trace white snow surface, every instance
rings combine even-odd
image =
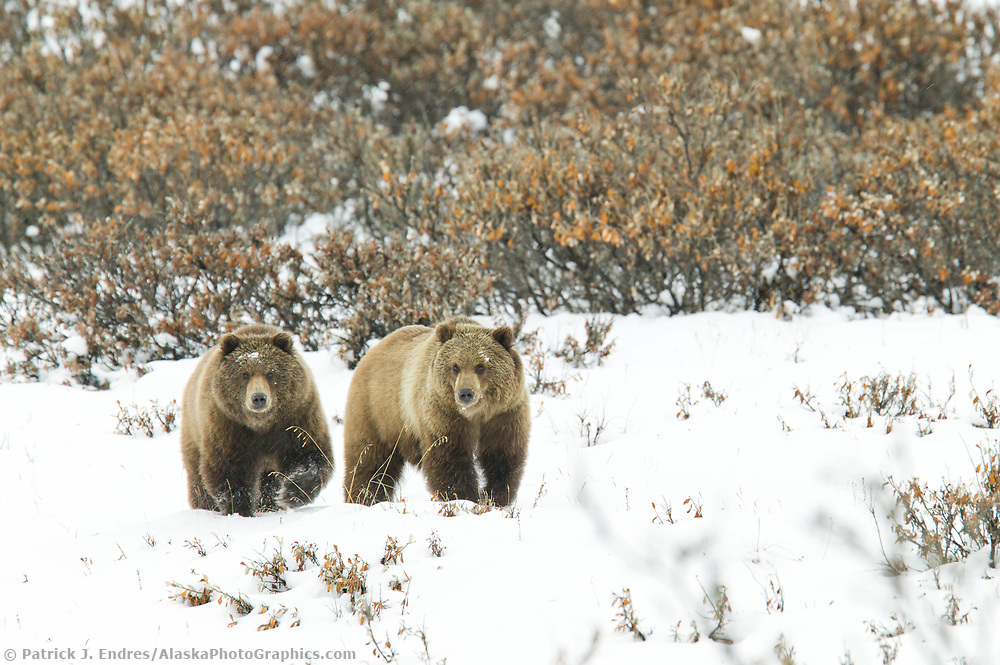
[[[122,373],[102,392],[50,383],[0,383],[0,485],[4,541],[0,554],[0,645],[21,660],[25,650],[84,648],[96,662],[101,649],[163,653],[162,649],[292,650],[284,662],[322,662],[326,652],[354,652],[357,662],[382,662],[377,649],[401,663],[779,663],[778,644],[799,663],[880,663],[891,648],[897,663],[1000,663],[1000,586],[984,552],[930,571],[907,544],[896,544],[888,515],[894,504],[883,478],[972,481],[979,444],[996,443],[997,431],[978,428],[969,378],[981,396],[1000,378],[1000,321],[974,309],[962,316],[927,314],[858,319],[844,312],[819,309],[784,319],[760,313],[717,313],[672,317],[652,313],[616,318],[611,334],[616,346],[602,367],[577,370],[548,354],[546,374],[569,379],[566,397],[532,395],[532,436],[524,479],[513,508],[478,514],[462,502],[450,518],[431,500],[418,472],[409,470],[400,501],[365,507],[342,503],[343,408],[352,373],[329,350],[304,354],[314,372],[334,440],[336,475],[313,506],[246,519],[189,509],[177,430],[150,438],[115,434],[119,406],[177,403],[197,360],[153,363],[142,378]],[[917,375],[923,399],[944,403],[953,376],[957,392],[931,434],[917,436],[927,422],[904,416],[887,435],[885,418],[845,420],[836,385],[883,371]],[[369,565],[366,598],[383,606],[373,622],[362,624],[347,595],[330,592],[313,564],[296,572],[292,544],[315,543],[320,561],[336,547],[345,560],[358,555]],[[169,582],[198,586],[203,577],[228,594],[245,596],[257,609],[242,617],[223,602],[192,607],[177,599]],[[527,319],[549,350],[571,335],[583,339],[584,316],[565,314]],[[242,564],[271,558],[277,550],[290,562],[287,592],[264,592]],[[628,589],[645,641],[618,630],[616,596]],[[719,642],[707,638],[716,625],[705,595],[716,600],[723,585],[731,607]],[[402,562],[381,564],[388,536],[405,545]],[[954,626],[944,620],[950,594],[969,621]],[[793,395],[809,391],[834,430]],[[705,381],[728,397],[717,406],[702,394]],[[694,402],[688,420],[677,417],[687,385]],[[885,560],[901,558],[910,570],[889,576]],[[446,549],[436,558],[427,545],[433,532]],[[261,631],[274,615],[278,627]]]
[[[758,44],[761,38],[762,34],[760,30],[748,26],[744,26],[740,28],[741,36],[747,41],[754,45]]]
[[[485,114],[479,110],[470,110],[465,106],[459,106],[451,110],[442,122],[443,131],[448,137],[467,129],[472,132],[476,133],[485,131],[488,126],[488,120]]]

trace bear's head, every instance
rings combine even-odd
[[[465,418],[486,417],[505,410],[522,398],[524,387],[523,368],[519,353],[513,348],[514,334],[510,327],[503,326],[492,329],[477,324],[465,318],[440,323],[434,330],[439,345],[434,362],[435,384],[440,397],[453,405]]]
[[[287,333],[269,326],[248,326],[222,336],[219,345],[218,368],[215,373],[212,389],[216,402],[232,419],[258,431],[266,430],[299,401],[299,395],[307,388],[308,380],[303,367],[294,349],[292,337]]]

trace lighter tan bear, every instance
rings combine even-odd
[[[510,327],[486,328],[467,318],[456,318],[433,327],[407,326],[389,335],[366,354],[357,367],[349,389],[345,421],[345,500],[365,504],[392,499],[405,462],[421,467],[430,490],[437,499],[486,500],[502,506],[512,502],[517,492],[525,463],[530,427],[530,408],[521,359],[512,347],[514,336]],[[481,491],[476,468],[477,461],[486,483]]]

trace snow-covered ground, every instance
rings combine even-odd
[[[979,428],[969,379],[982,396],[1000,379],[1000,321],[973,309],[966,316],[907,315],[865,320],[821,309],[786,320],[756,313],[618,317],[610,333],[616,344],[603,366],[575,370],[549,353],[544,362],[548,377],[567,380],[567,396],[532,395],[533,428],[526,474],[514,508],[484,512],[461,502],[450,512],[430,500],[418,473],[409,473],[401,501],[366,508],[342,503],[342,415],[351,374],[333,352],[307,353],[332,424],[338,474],[312,507],[247,519],[188,509],[177,431],[154,436],[115,434],[120,406],[141,409],[178,401],[195,360],[153,363],[145,376],[116,375],[109,391],[95,392],[57,382],[0,384],[0,480],[3,544],[0,548],[0,649],[20,663],[28,650],[74,649],[77,661],[136,649],[161,659],[173,656],[245,657],[300,663],[353,655],[357,661],[415,663],[883,663],[1000,663],[1000,584],[983,551],[932,572],[906,544],[896,544],[888,514],[894,504],[884,478],[972,481],[979,444],[996,443],[997,431]],[[917,376],[922,401],[942,407],[956,383],[944,420],[928,420],[844,419],[837,386],[882,372]],[[337,551],[348,565],[357,557],[367,563],[364,594],[339,594],[320,578],[325,555]],[[543,349],[556,350],[568,335],[583,339],[584,316],[530,317],[524,330],[538,330]],[[288,560],[287,591],[269,592],[247,570],[273,560],[278,551]],[[185,585],[200,591],[206,582],[215,590],[211,603],[193,607],[177,596]],[[645,639],[618,629],[626,595]],[[315,544],[316,560],[298,571],[294,551]],[[402,560],[380,564],[391,536],[402,548]],[[241,616],[223,594],[246,599],[255,609]],[[902,557],[910,569],[891,576],[886,561]],[[968,621],[950,625],[949,598]],[[712,605],[725,613],[718,639]],[[432,535],[444,549],[439,558],[429,548]],[[705,382],[725,400],[706,397]],[[813,411],[796,394],[808,395]]]

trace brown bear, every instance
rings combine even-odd
[[[182,401],[181,446],[188,478],[190,506],[243,516],[311,503],[331,476],[332,455],[329,432],[311,371],[294,348],[291,335],[269,325],[249,325],[227,334],[199,362],[186,387]]]
[[[436,499],[486,500],[501,506],[511,503],[518,490],[526,457],[530,426],[530,408],[521,359],[512,346],[515,337],[510,327],[487,328],[468,318],[455,318],[432,327],[407,326],[387,336],[362,358],[356,369],[349,388],[345,420],[345,500],[366,505],[392,499],[405,461],[420,467],[425,475],[429,489]],[[486,483],[481,495],[475,461],[479,464]]]

